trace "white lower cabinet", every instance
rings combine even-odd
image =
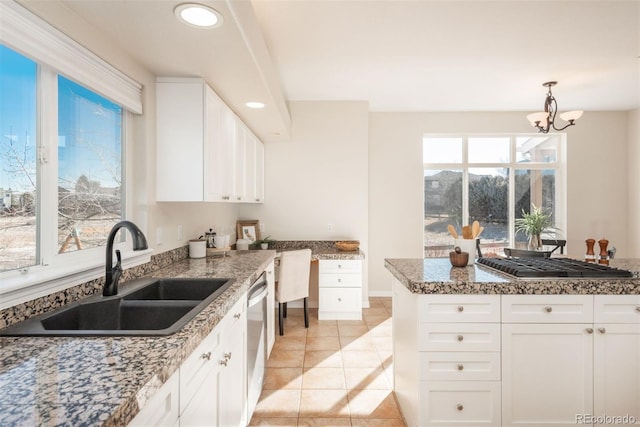
[[[362,260],[320,260],[318,270],[319,301],[318,306],[318,320],[360,320],[362,316]]]
[[[246,308],[247,302],[245,294],[194,351],[128,425],[133,426],[179,426],[183,427],[208,426],[234,427],[247,425],[246,394]]]
[[[275,298],[275,265],[272,261],[265,270],[267,275],[266,279],[267,279],[267,325],[266,329],[267,333],[267,358],[269,357],[275,343],[275,305],[276,307]]]
[[[393,327],[394,391],[408,426],[493,426],[552,427],[572,425],[640,425],[640,295],[413,295],[402,283],[393,279]]]

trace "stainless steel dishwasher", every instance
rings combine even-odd
[[[264,379],[266,360],[266,337],[267,295],[268,291],[267,286],[266,273],[264,273],[253,283],[248,292],[247,331],[247,404],[249,420],[252,415],[261,393]]]

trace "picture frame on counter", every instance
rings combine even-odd
[[[236,225],[237,231],[237,239],[243,239],[248,240],[250,244],[252,244],[261,239],[260,234],[259,220],[238,220]]]

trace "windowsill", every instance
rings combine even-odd
[[[0,310],[4,309],[41,297],[102,277],[105,273],[105,266],[104,261],[99,262],[93,261],[82,265],[82,267],[75,266],[47,267],[33,267],[22,273],[17,273],[10,277],[3,277],[2,284],[0,288]],[[153,252],[152,248],[142,251],[127,251],[122,254],[122,264],[123,270],[149,262]]]

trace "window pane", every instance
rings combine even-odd
[[[544,212],[552,216],[552,222],[555,227],[555,200],[556,174],[554,170],[516,170],[515,175],[515,218],[522,218],[522,212],[530,213],[532,205],[542,208]],[[527,248],[527,236],[521,232],[516,234],[515,238],[517,247]],[[548,236],[552,238],[555,234],[551,231]]]
[[[509,239],[508,220],[509,211],[508,206],[508,192],[509,184],[508,169],[478,168],[470,168],[469,173],[469,207],[470,223],[476,220],[484,227],[481,237],[481,245],[484,256],[490,253],[502,254],[504,247],[508,246]]]
[[[557,161],[557,152],[559,144],[558,136],[554,135],[549,136],[518,137],[516,140],[516,162],[520,163],[533,162],[541,162],[548,163]]]
[[[453,245],[453,240],[447,229],[448,224],[454,225],[459,233],[461,229],[462,207],[462,170],[424,170],[424,256],[433,257],[447,256]]]
[[[96,247],[104,245],[109,232],[113,225],[121,219],[122,215],[121,191],[122,179],[121,169],[122,111],[119,106],[75,83],[59,75],[58,82],[58,125],[59,129],[58,152],[59,159],[58,182],[58,220],[59,252],[65,252]]]
[[[468,145],[469,154],[468,159],[469,163],[508,163],[510,160],[510,138],[498,138],[493,137],[489,138],[469,138]]]
[[[0,234],[0,271],[10,270],[35,265],[37,256],[36,179],[36,119],[37,115],[36,104],[36,63],[0,44]]]
[[[423,138],[423,163],[462,163],[462,138]]]

